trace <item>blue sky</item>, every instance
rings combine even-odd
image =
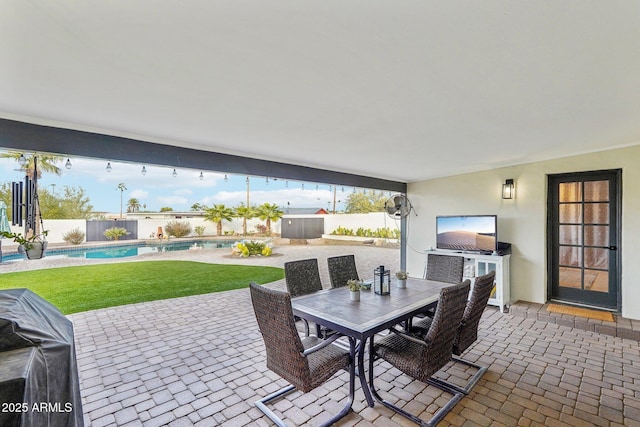
[[[59,194],[65,186],[84,188],[95,211],[117,213],[120,208],[120,192],[117,188],[119,183],[124,183],[127,189],[123,196],[124,202],[131,198],[136,198],[150,211],[158,211],[162,207],[170,207],[177,211],[188,211],[195,202],[210,206],[221,203],[233,208],[246,200],[246,175],[228,175],[228,182],[224,180],[224,174],[203,171],[203,180],[198,179],[201,171],[189,169],[176,169],[177,177],[172,176],[173,168],[144,165],[147,171],[146,175],[141,175],[142,164],[111,162],[112,172],[106,172],[107,161],[71,157],[72,168],[68,169],[64,167],[66,158],[58,165],[62,171],[61,177],[46,173],[39,181],[39,188],[44,187]],[[250,176],[250,205],[258,205],[267,202],[286,208],[288,203],[291,208],[332,208],[333,196],[333,189],[327,184],[269,179],[268,185],[265,178]],[[0,158],[0,182],[21,181],[25,174],[19,171],[18,164],[15,160]],[[335,199],[344,201],[354,187],[339,187]],[[335,210],[343,210],[344,205],[338,202]]]

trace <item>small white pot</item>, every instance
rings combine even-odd
[[[397,286],[399,289],[403,289],[406,288],[406,279],[397,279]]]
[[[360,301],[360,291],[350,291],[350,301]]]

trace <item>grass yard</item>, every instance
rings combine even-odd
[[[250,280],[262,284],[285,278],[283,269],[274,267],[213,264],[184,261],[145,261],[70,267],[0,274],[0,289],[27,288],[53,304],[65,314],[121,305],[222,291],[248,287]]]

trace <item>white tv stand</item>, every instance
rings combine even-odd
[[[474,278],[480,276],[487,274],[492,271],[496,272],[494,288],[487,304],[499,307],[501,312],[510,306],[510,271],[509,267],[510,261],[510,255],[488,255],[477,253],[473,253],[439,250],[428,250],[425,254],[433,254],[453,256],[463,256],[465,260],[464,264],[463,279],[470,279],[473,287]]]

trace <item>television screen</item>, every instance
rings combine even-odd
[[[436,217],[436,224],[437,230],[436,245],[438,249],[443,249],[463,251],[484,252],[491,253],[496,251],[497,237],[497,215],[471,215],[469,216],[440,216]]]

